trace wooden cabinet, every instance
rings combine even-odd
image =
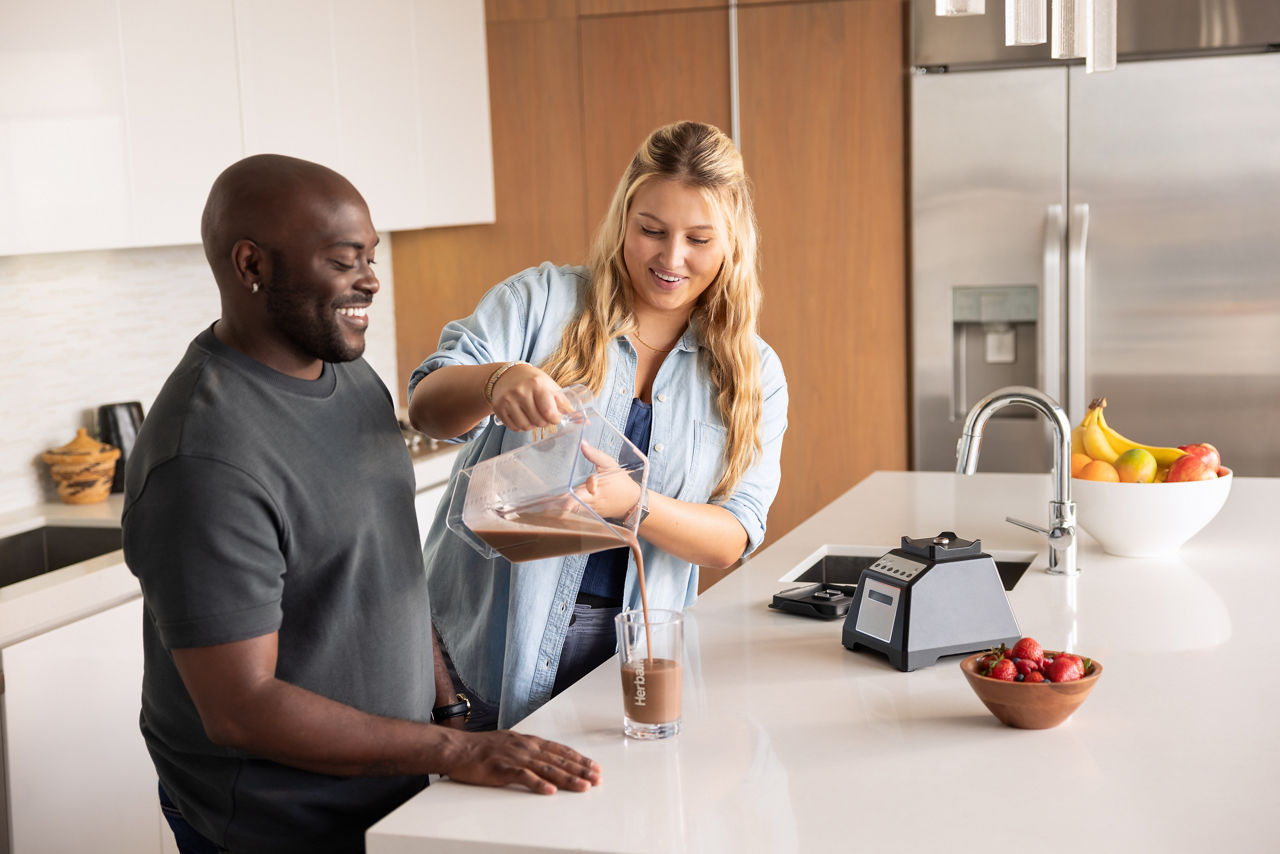
[[[57,854],[92,851],[161,854],[163,819],[158,806],[156,774],[138,725],[143,666],[142,631],[142,602],[139,598],[0,650],[0,670],[3,674],[3,756],[7,790],[9,838],[0,840],[0,850],[23,854]]]
[[[211,182],[222,169],[244,155],[272,151],[319,161],[342,172],[364,193],[380,231],[491,221],[494,215],[483,0],[369,0],[356,10],[335,0],[192,0],[178,4],[155,0],[53,0],[14,9],[0,29],[0,210],[0,254],[199,243],[199,218]]]
[[[769,516],[771,533],[784,533],[877,469],[906,469],[908,430],[905,241],[905,67],[902,8],[898,0],[846,0],[842,2],[797,2],[738,9],[742,152],[755,185],[766,289],[761,334],[778,352],[787,374],[790,394],[789,428],[783,448],[783,484]]]
[[[685,119],[704,121],[728,131],[731,121],[730,98],[729,21],[727,10],[699,10],[641,15],[583,18],[580,24],[583,90],[582,109],[584,132],[589,140],[584,166],[589,220],[594,225],[604,216],[619,179],[641,142],[657,126]]]
[[[577,8],[564,0],[488,0],[487,11],[497,210],[493,226],[395,234],[397,329],[400,371],[406,376],[435,347],[442,324],[469,313],[484,290],[521,269],[544,261],[583,263],[588,241],[628,160],[650,129],[669,121],[694,118],[731,130],[733,69],[730,14],[736,15],[740,147],[756,189],[765,291],[762,334],[781,356],[791,391],[790,426],[784,445],[782,488],[770,512],[769,539],[780,536],[874,470],[907,468],[904,90],[905,72],[902,0],[826,0],[729,4],[715,0],[580,0]]]

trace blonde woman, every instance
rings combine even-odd
[[[466,441],[455,468],[466,467],[532,440],[531,430],[557,423],[567,404],[559,389],[580,382],[597,395],[594,407],[650,457],[648,514],[639,526],[650,607],[683,609],[697,597],[698,566],[727,567],[760,545],[780,477],[779,458],[787,411],[787,385],[777,356],[756,334],[761,295],[754,210],[741,157],[731,140],[713,126],[685,121],[659,128],[647,138],[625,171],[595,240],[589,267],[543,265],[523,271],[487,292],[470,317],[446,325],[439,346],[410,379],[410,418],[417,429],[433,437]],[[447,495],[427,536],[424,554],[435,626],[457,687],[472,700],[469,728],[508,728],[616,652],[612,616],[641,604],[628,549],[513,564],[501,558],[485,561],[445,527]]]

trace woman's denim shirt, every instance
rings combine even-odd
[[[445,525],[459,470],[531,441],[532,433],[508,431],[490,416],[455,441],[467,443],[458,455],[450,483],[425,540],[424,555],[435,627],[464,684],[486,701],[500,703],[499,727],[513,726],[550,698],[563,643],[588,555],[577,555],[513,564],[502,558],[484,559]],[[576,316],[589,279],[588,268],[545,264],[521,272],[487,292],[471,316],[445,325],[438,349],[415,370],[409,382],[409,395],[425,375],[441,367],[522,360],[540,366],[558,345],[567,323]],[[706,503],[722,473],[726,435],[716,403],[716,393],[700,356],[696,333],[690,327],[660,367],[652,389],[653,408],[648,483],[650,490],[687,502]],[[781,442],[787,423],[788,390],[781,365],[773,350],[759,338],[763,408],[760,430],[763,452],[727,499],[717,502],[738,519],[748,535],[747,555],[764,539],[767,512],[779,487]],[[681,610],[696,600],[699,567],[661,551],[641,538],[650,607]],[[593,406],[621,432],[636,391],[636,352],[624,337],[608,342],[606,382]],[[624,607],[640,608],[634,559],[629,560]]]

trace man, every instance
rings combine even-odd
[[[234,164],[215,180],[202,219],[203,246],[221,294],[221,318],[194,340],[151,408],[128,464],[124,520],[125,559],[142,584],[145,604],[142,730],[159,775],[161,802],[184,851],[284,852],[360,851],[366,827],[426,785],[430,772],[481,785],[584,791],[599,781],[599,765],[562,745],[511,732],[474,734],[461,731],[462,715],[433,725],[430,714],[456,715],[455,694],[432,642],[430,612],[413,505],[413,475],[389,393],[362,358],[368,307],[380,287],[372,266],[378,238],[363,198],[343,176],[316,164],[277,155],[258,155]]]

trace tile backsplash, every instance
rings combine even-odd
[[[7,308],[0,327],[0,513],[58,499],[40,453],[69,442],[82,425],[96,435],[96,410],[101,404],[137,400],[146,412],[191,339],[216,319],[220,313],[218,292],[200,246],[171,247],[0,257],[0,291]],[[395,396],[402,382],[397,378],[390,234],[383,234],[379,247],[378,272],[382,287],[371,309],[365,357]]]

